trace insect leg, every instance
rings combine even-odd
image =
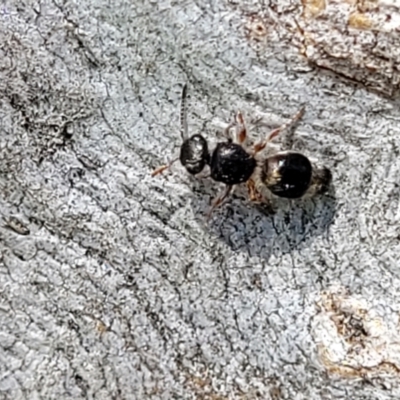
[[[232,185],[228,185],[224,188],[226,189],[214,200],[212,205],[209,211],[206,216],[206,220],[209,221],[210,218],[213,211],[220,205],[221,205],[224,200],[228,197],[231,192],[233,188],[233,186]]]
[[[244,144],[246,140],[247,136],[247,131],[244,119],[242,113],[238,110],[236,117],[236,141],[240,144]]]
[[[254,202],[259,203],[263,202],[263,198],[262,194],[258,191],[255,183],[253,179],[251,177],[246,183],[247,188],[250,201]]]
[[[305,107],[302,107],[288,122],[275,129],[269,133],[267,137],[263,140],[255,144],[253,150],[253,154],[255,155],[256,154],[265,148],[268,143],[282,132],[294,125],[300,118],[304,115]]]
[[[165,170],[170,168],[175,162],[179,160],[179,158],[176,158],[172,160],[172,161],[165,165],[159,167],[152,172],[151,176],[153,177],[159,174],[160,174],[165,171]]]

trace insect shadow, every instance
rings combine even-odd
[[[284,199],[274,199],[271,205],[253,203],[246,199],[245,190],[238,191],[237,195],[233,195],[229,201],[216,211],[211,220],[207,223],[205,216],[216,189],[216,184],[210,180],[199,180],[191,179],[190,188],[191,186],[190,203],[196,220],[206,233],[225,243],[233,250],[246,253],[250,257],[255,256],[267,260],[273,255],[277,256],[286,254],[309,246],[315,238],[323,236],[329,240],[329,229],[334,221],[337,207],[334,184],[330,185],[328,191],[315,197],[292,200]]]

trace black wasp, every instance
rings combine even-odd
[[[286,123],[270,132],[265,138],[252,146],[247,146],[247,131],[242,113],[238,112],[234,121],[225,128],[224,133],[226,140],[217,144],[213,151],[209,151],[208,144],[205,138],[200,134],[196,134],[189,137],[186,114],[186,102],[187,86],[185,83],[182,93],[180,118],[181,116],[181,136],[183,141],[180,150],[180,156],[167,165],[158,168],[151,174],[154,176],[169,168],[173,163],[179,160],[190,174],[197,175],[208,165],[210,169],[210,175],[213,180],[226,184],[225,189],[214,201],[208,215],[208,219],[214,209],[220,205],[231,193],[235,185],[246,183],[249,191],[249,196],[252,201],[263,201],[262,195],[258,189],[263,186],[278,197],[293,199],[299,198],[309,194],[323,193],[327,190],[332,178],[330,170],[324,167],[320,170],[314,166],[307,157],[300,153],[292,151],[281,151],[260,159],[259,154],[267,145],[273,139],[300,119],[304,113],[304,107]],[[235,127],[235,133],[231,135],[231,129]]]

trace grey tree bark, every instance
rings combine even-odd
[[[397,97],[399,86],[399,7],[394,0],[365,1],[289,0],[253,1],[94,1],[4,1],[0,7],[0,197],[2,222],[0,228],[0,399],[354,399],[398,399],[400,362],[399,313],[400,298],[399,111]],[[326,195],[296,202],[274,202],[272,210],[251,204],[240,189],[206,224],[204,214],[221,187],[207,179],[191,179],[178,164],[162,176],[151,178],[151,171],[177,153],[179,146],[179,102],[182,83],[190,85],[189,131],[203,133],[214,145],[236,109],[243,111],[253,141],[285,121],[304,104],[307,112],[295,131],[275,142],[275,147],[297,149],[333,171],[333,187]]]

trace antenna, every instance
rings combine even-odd
[[[187,92],[187,84],[185,83],[182,90],[181,103],[180,115],[181,131],[181,136],[183,141],[187,139],[188,139],[188,135],[187,114],[186,100]]]

